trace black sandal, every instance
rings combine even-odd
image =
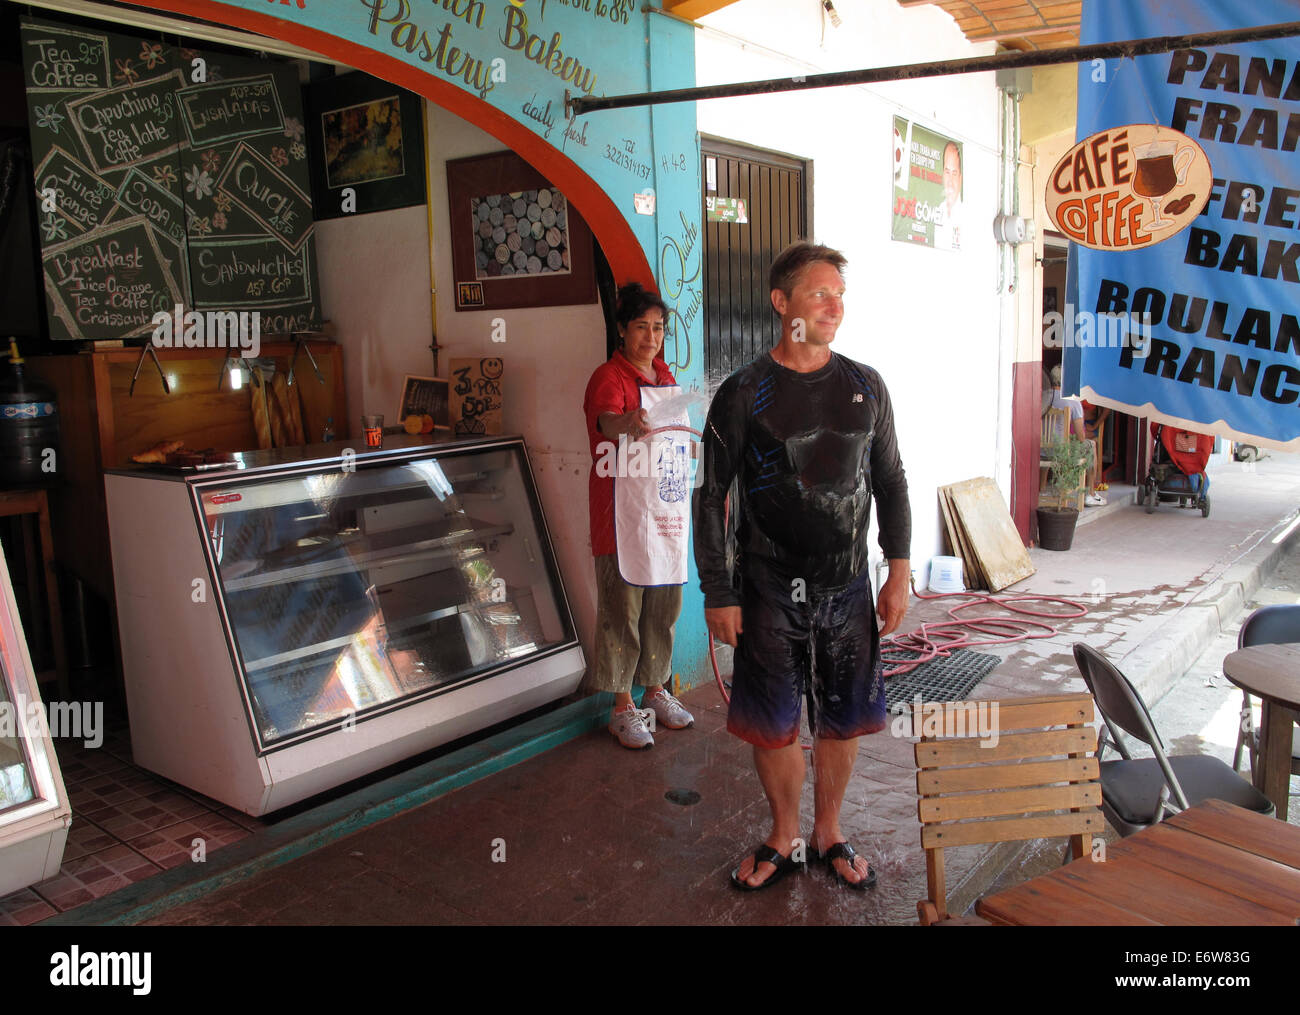
[[[773,885],[791,872],[802,870],[806,864],[786,857],[770,846],[762,844],[753,851],[754,862],[753,871],[757,871],[758,864],[766,862],[773,864],[776,869],[767,879],[757,885],[751,885],[744,879],[739,876],[739,866],[732,871],[730,876],[733,886],[744,891],[758,891]]]
[[[812,847],[808,847],[813,860],[824,862],[830,872],[840,884],[854,890],[862,891],[875,886],[877,882],[877,872],[868,863],[868,873],[857,882],[853,882],[844,877],[834,865],[834,860],[843,858],[851,867],[855,867],[854,860],[858,855],[848,841],[835,844],[823,853]]]

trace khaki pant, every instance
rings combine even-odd
[[[682,586],[639,587],[627,584],[619,573],[615,554],[595,556],[594,561],[597,584],[597,610],[593,665],[587,679],[590,690],[629,694],[634,683],[647,687],[670,683],[674,627],[681,610]]]

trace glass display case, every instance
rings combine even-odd
[[[4,556],[0,551],[0,745],[0,897],[54,876],[59,870],[71,820],[71,811],[51,739],[45,711],[32,668]]]
[[[575,690],[585,668],[522,441],[514,438],[439,443],[407,437],[378,452],[327,445],[239,456],[226,467],[117,470],[105,476],[134,757],[145,767],[253,814],[273,810],[404,757],[520,713]]]

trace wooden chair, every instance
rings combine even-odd
[[[917,904],[921,923],[927,926],[947,921],[944,848],[1069,835],[1072,858],[1090,855],[1092,836],[1103,831],[1096,731],[1089,725],[1095,716],[1092,696],[1082,693],[982,701],[914,704],[914,730],[921,738],[915,747],[922,846],[926,855],[928,897]],[[984,729],[997,735],[996,743],[979,735],[979,708],[985,709]]]
[[[1047,497],[1045,489],[1050,480],[1051,462],[1045,457],[1047,448],[1051,445],[1062,441],[1070,434],[1071,416],[1069,409],[1048,409],[1042,419],[1040,438],[1040,457],[1039,506],[1056,506],[1055,497]],[[1081,488],[1076,499],[1075,509],[1082,511],[1084,507],[1084,492]]]
[[[1042,447],[1062,441],[1069,433],[1071,415],[1068,409],[1062,408],[1060,409],[1049,409],[1042,418],[1040,441]]]

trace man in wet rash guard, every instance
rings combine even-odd
[[[878,639],[897,629],[905,614],[909,592],[910,507],[888,393],[878,373],[829,349],[843,316],[844,255],[828,247],[799,242],[779,254],[770,272],[771,301],[783,324],[778,347],[727,377],[713,399],[704,433],[703,477],[694,502],[695,553],[710,634],[737,649],[727,729],[752,744],[756,768],[773,814],[771,835],[731,873],[734,885],[747,891],[765,887],[801,866],[799,804],[805,769],[798,733],[803,696],[807,697],[814,744],[815,820],[807,852],[843,884],[860,889],[875,884],[876,872],[851,848],[839,824],[840,809],[856,755],[858,737],[885,728],[887,714]],[[867,538],[872,498],[879,502],[880,546],[889,563],[889,575],[873,610]],[[735,575],[727,557],[728,524],[735,527]]]

